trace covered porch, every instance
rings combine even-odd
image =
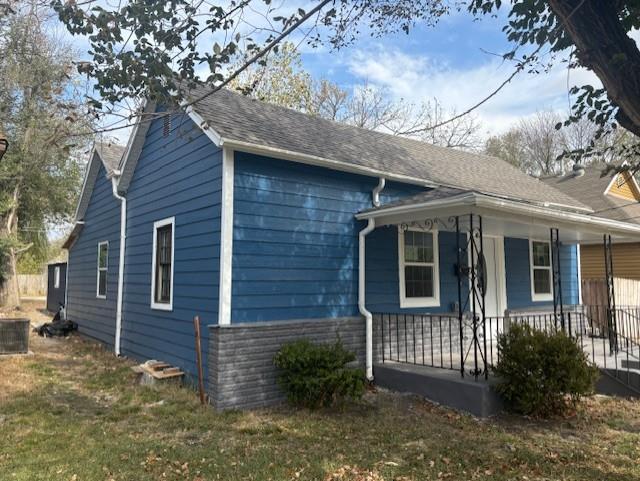
[[[362,212],[356,217],[368,223],[360,242],[365,251],[361,269],[361,304],[371,316],[370,362],[388,377],[388,368],[394,365],[413,366],[454,371],[463,381],[490,381],[491,367],[499,360],[498,335],[514,323],[525,323],[542,330],[563,330],[574,337],[601,370],[640,394],[640,300],[629,306],[616,306],[613,278],[615,272],[610,247],[616,242],[627,242],[640,239],[640,226],[599,217],[590,211],[550,204],[536,204],[450,188],[438,188],[411,198]],[[583,305],[580,290],[580,244],[601,244],[607,279],[607,305]]]

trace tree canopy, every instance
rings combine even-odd
[[[47,232],[49,225],[68,219],[73,212],[81,180],[81,152],[87,148],[87,139],[74,135],[88,126],[83,107],[83,93],[72,63],[71,50],[47,31],[42,11],[35,1],[14,2],[14,14],[4,17],[0,25],[0,129],[9,138],[10,148],[0,163],[0,304],[18,304],[17,290],[14,281],[19,254],[28,250],[31,256],[45,260],[48,245]]]
[[[640,50],[628,33],[640,26],[640,3],[635,0],[602,1],[598,0],[469,0],[458,2],[443,0],[319,0],[310,4],[309,10],[293,9],[285,3],[274,7],[270,0],[234,0],[223,6],[190,0],[173,0],[169,2],[150,2],[134,0],[115,6],[105,6],[92,2],[77,2],[54,0],[52,4],[71,33],[88,36],[92,61],[80,63],[79,68],[97,82],[99,98],[94,99],[94,106],[101,107],[103,101],[114,103],[140,95],[161,96],[168,92],[180,97],[180,80],[202,80],[217,89],[231,82],[252,63],[260,60],[296,30],[303,31],[308,42],[314,45],[324,43],[334,48],[343,48],[363,34],[379,36],[396,31],[408,32],[417,23],[433,25],[456,8],[464,9],[479,18],[507,9],[508,19],[503,31],[514,48],[504,54],[504,59],[513,63],[514,73],[497,87],[496,91],[525,71],[544,73],[556,62],[566,62],[571,67],[583,67],[595,73],[604,86],[589,85],[577,86],[571,90],[574,101],[572,115],[562,123],[567,125],[585,118],[599,126],[596,139],[613,131],[620,126],[636,135],[640,135]],[[245,20],[248,13],[261,15],[265,20],[263,28]],[[618,146],[620,155],[633,157],[637,154],[635,145]],[[572,153],[577,157],[593,155],[596,149],[595,143]],[[233,69],[227,68],[240,51],[247,61]],[[486,100],[481,98],[470,110]]]

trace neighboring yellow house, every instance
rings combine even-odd
[[[628,172],[613,174],[602,175],[603,167],[601,165],[575,169],[570,174],[542,179],[541,180],[590,207],[595,211],[593,215],[640,224],[640,188],[635,178]],[[640,280],[640,242],[632,243],[614,243],[612,248],[614,277],[620,278]],[[580,256],[581,276],[583,280],[605,279],[604,249],[602,243],[593,245],[585,244],[580,245]]]

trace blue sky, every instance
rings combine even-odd
[[[502,30],[506,18],[486,16],[478,20],[465,12],[459,12],[446,17],[435,27],[418,25],[408,34],[400,33],[379,38],[363,36],[352,45],[337,52],[304,48],[303,59],[305,67],[316,77],[326,77],[347,88],[366,82],[386,89],[395,97],[418,103],[435,97],[447,108],[463,111],[489,94],[512,73],[514,67],[491,53],[502,54],[511,49]],[[568,90],[571,85],[598,82],[594,75],[584,71],[567,71],[565,64],[558,64],[551,72],[538,75],[522,73],[509,85],[476,112],[486,135],[503,132],[520,119],[541,110],[551,109],[565,115],[569,112]]]
[[[444,16],[435,28],[418,24],[409,34],[397,33],[378,38],[364,34],[352,44],[338,51],[332,51],[326,47],[312,48],[304,43],[300,45],[305,68],[316,78],[327,78],[348,89],[365,83],[385,89],[392,97],[416,103],[437,98],[445,108],[463,111],[486,96],[513,72],[513,65],[490,53],[501,54],[511,49],[501,29],[505,23],[504,13],[498,18],[487,16],[477,19],[463,11]],[[564,64],[557,64],[551,72],[538,75],[521,74],[497,95],[475,112],[482,125],[482,132],[485,136],[505,131],[521,118],[534,114],[538,110],[556,109],[562,116],[569,113],[568,91],[570,86],[598,82],[594,75],[584,71],[568,72]],[[287,13],[300,5],[308,9],[314,2],[281,0],[278,13]],[[72,41],[82,54],[86,54],[87,40],[75,37]],[[210,48],[215,36],[202,36],[202,48]],[[254,25],[265,21],[259,14],[251,15],[250,22]],[[299,31],[290,40],[297,42],[302,37]],[[116,135],[123,141],[126,137],[126,131]]]

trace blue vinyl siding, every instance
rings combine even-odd
[[[547,301],[537,302],[532,301],[529,256],[529,239],[505,238],[505,263],[506,271],[508,308],[513,309],[530,307],[551,304]],[[565,305],[578,304],[578,272],[576,247],[572,245],[566,245],[560,247],[560,254],[563,300]]]
[[[358,268],[357,259],[358,233],[365,225],[354,218],[356,213],[371,206],[371,192],[378,182],[377,178],[356,175],[237,152],[235,158],[234,201],[234,230],[232,288],[232,322],[242,322],[351,316],[357,314]],[[389,182],[380,200],[387,202],[425,190],[420,187]]]
[[[158,359],[180,367],[192,374],[196,372],[195,362],[193,316],[199,315],[201,319],[203,353],[206,359],[208,331],[204,326],[217,323],[218,314],[222,152],[185,116],[172,116],[170,136],[163,136],[163,119],[154,121],[150,127],[143,149],[127,194],[128,210],[127,241],[125,255],[125,290],[123,312],[122,353],[137,359]],[[174,250],[173,311],[165,311],[150,309],[154,221],[175,217]]]
[[[386,313],[438,313],[453,312],[454,304],[458,302],[458,284],[454,269],[457,262],[456,235],[452,232],[438,232],[440,291],[440,306],[427,308],[400,308],[399,295],[398,228],[394,226],[378,228],[367,236],[366,247],[366,301],[367,307],[371,312]],[[466,285],[463,291],[463,300],[467,293]],[[461,236],[461,245],[464,245],[464,236]]]
[[[120,226],[120,202],[113,197],[111,183],[106,177],[105,167],[101,165],[93,190],[85,218],[85,224],[78,238],[69,251],[69,260],[67,314],[70,319],[78,323],[80,333],[100,341],[110,348],[114,345],[117,292]],[[98,242],[109,241],[106,299],[97,299],[97,268]]]

